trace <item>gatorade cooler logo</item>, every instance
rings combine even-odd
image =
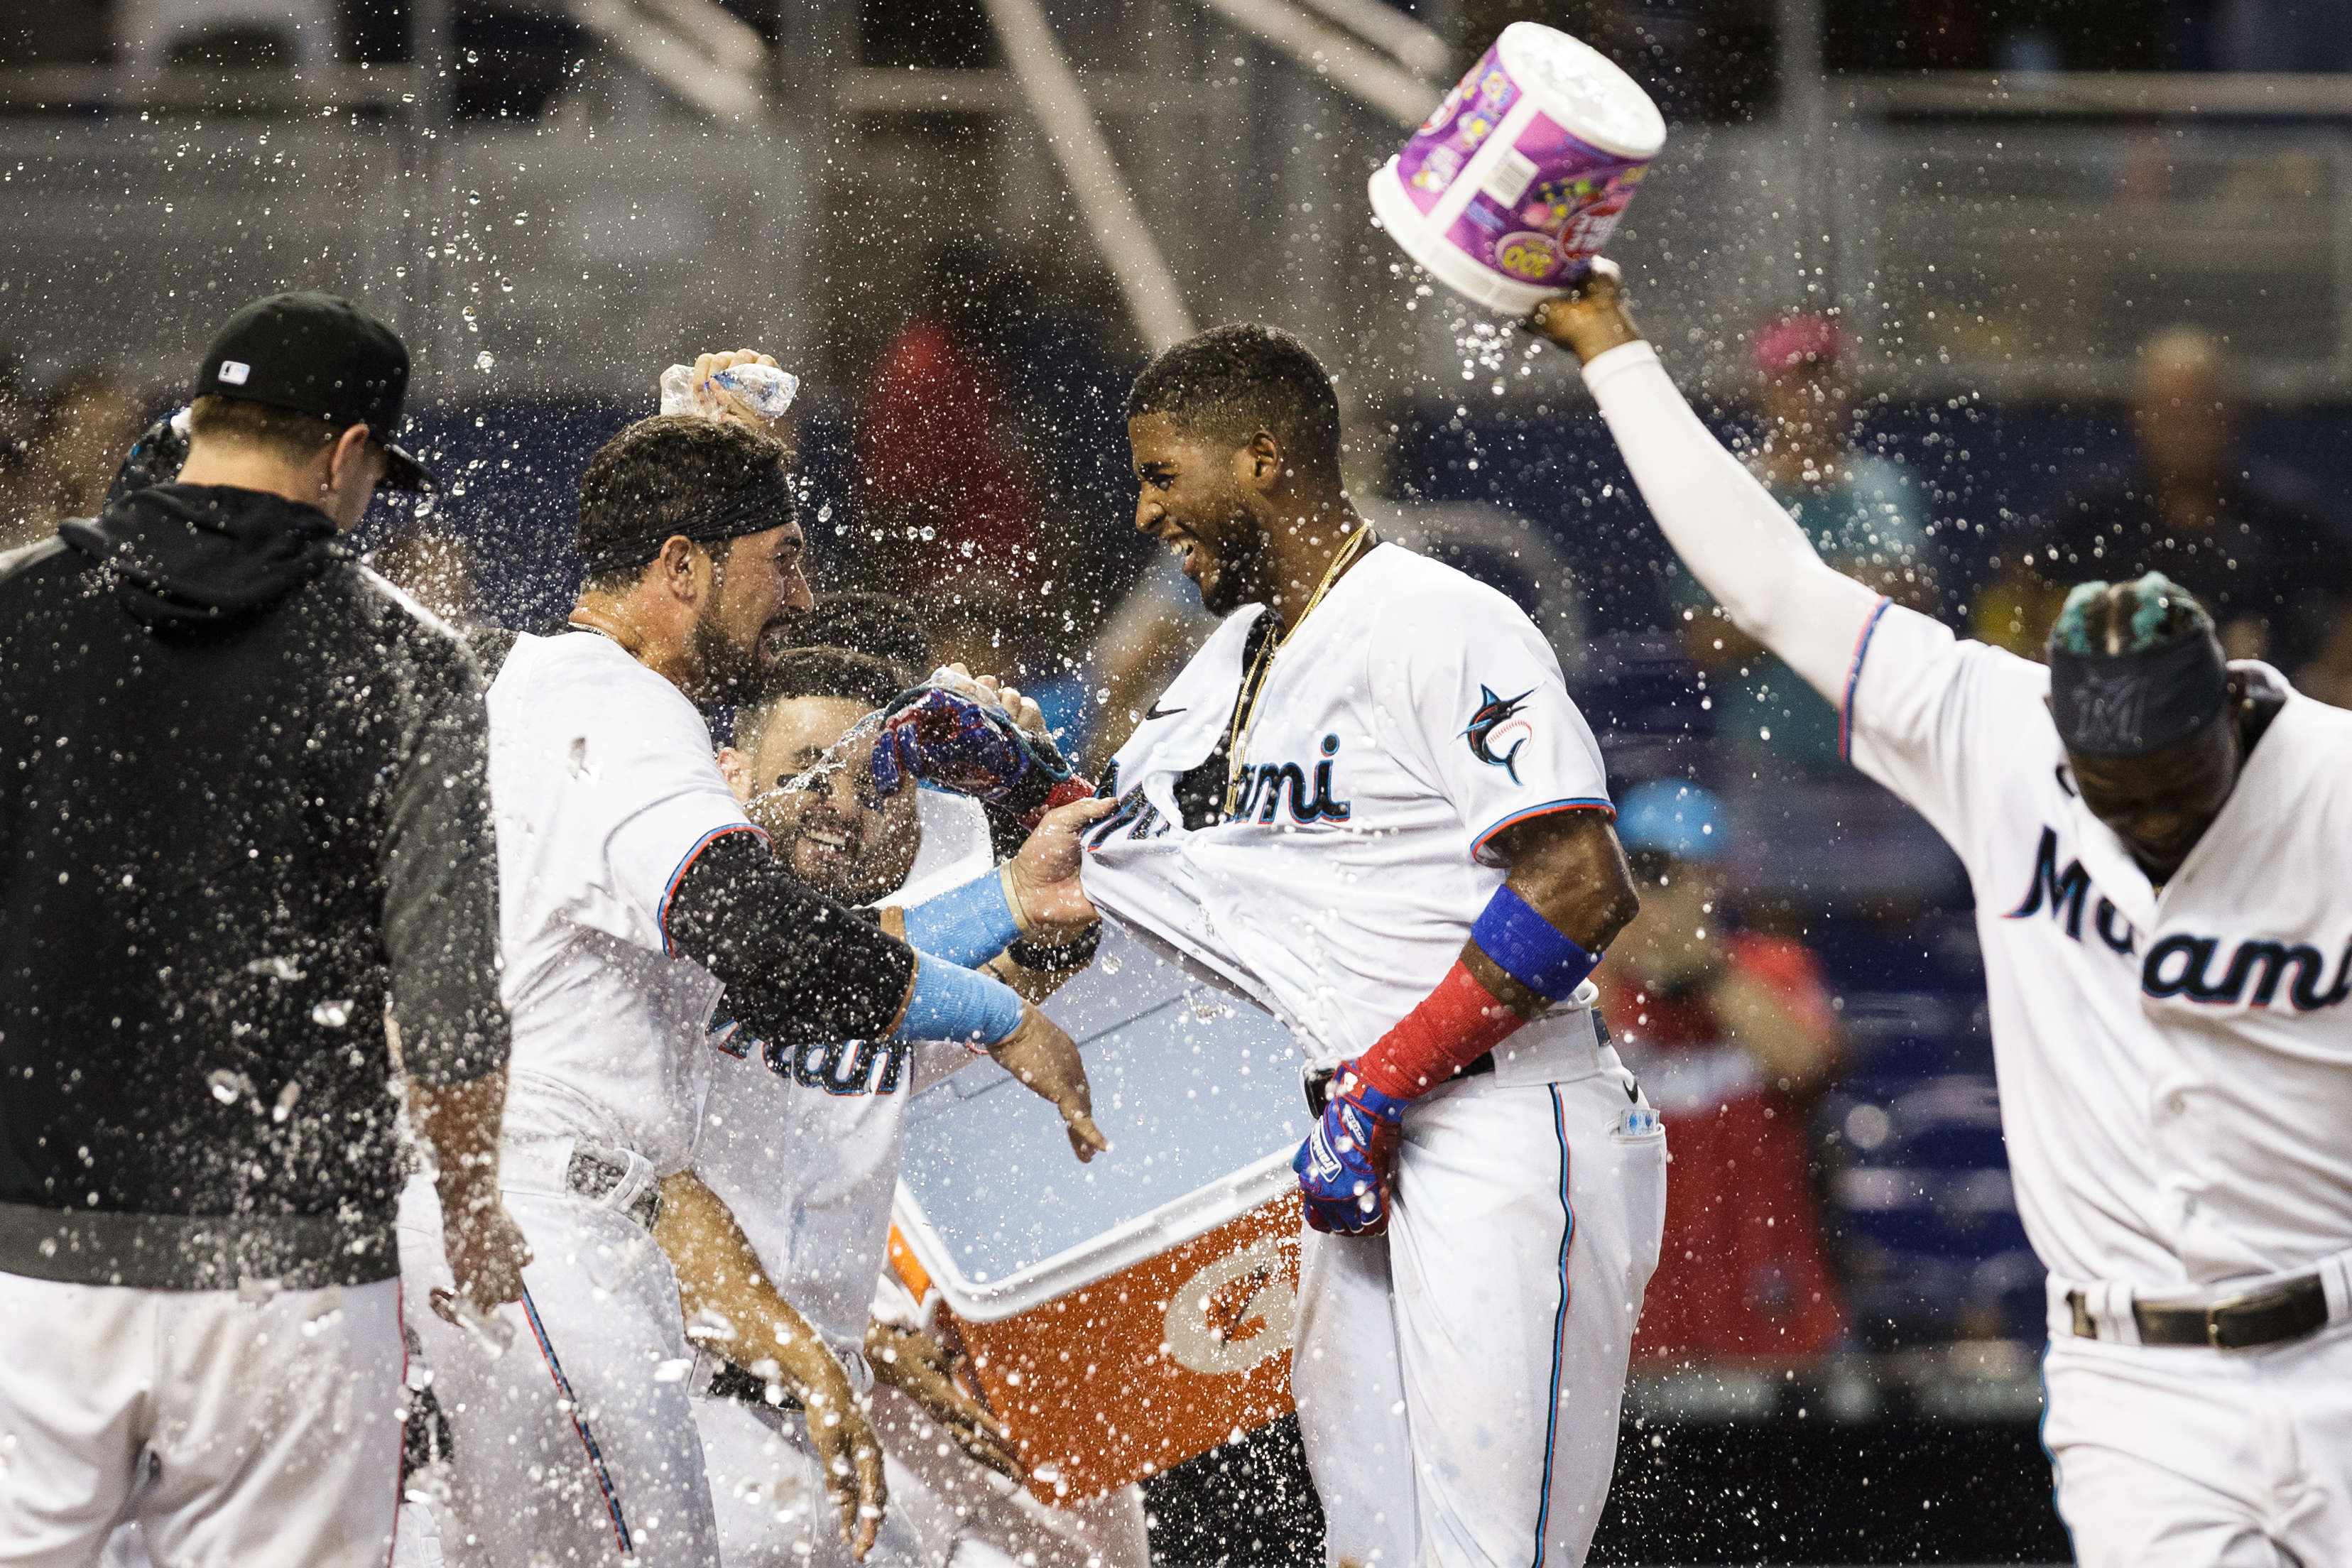
[[[1202,1268],[1183,1282],[1169,1303],[1164,1317],[1165,1343],[1171,1357],[1189,1371],[1206,1375],[1229,1375],[1244,1372],[1291,1347],[1296,1314],[1296,1290],[1286,1276],[1281,1240],[1269,1237]]]
[[[1494,263],[1497,268],[1514,277],[1538,283],[1549,279],[1559,255],[1551,237],[1538,232],[1522,231],[1506,235],[1494,247]]]

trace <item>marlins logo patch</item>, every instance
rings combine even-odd
[[[1515,784],[1520,782],[1514,763],[1517,750],[1532,736],[1532,727],[1526,720],[1517,717],[1532,690],[1507,699],[1481,684],[1481,703],[1463,733],[1473,754],[1482,763],[1505,769]]]

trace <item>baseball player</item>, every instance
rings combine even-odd
[[[738,1215],[770,1278],[842,1354],[845,1363],[910,1394],[975,1458],[1017,1479],[1022,1468],[993,1420],[943,1375],[941,1352],[925,1337],[869,1329],[869,1306],[883,1266],[908,1099],[973,1057],[962,1044],[834,1043],[790,1030],[764,1037],[736,1027],[720,1038],[694,1169]],[[1109,807],[1091,799],[1061,808],[1000,871],[970,800],[909,785],[882,795],[873,780],[874,730],[859,723],[899,694],[897,672],[878,659],[838,649],[797,649],[782,656],[768,696],[739,710],[734,744],[719,752],[720,768],[782,861],[821,892],[905,907],[906,935],[919,950],[983,963],[1010,947],[1045,968],[1058,950],[1029,947],[1024,911],[1031,888],[1075,873],[1076,827]],[[710,1357],[691,1384],[719,1521],[721,1557],[732,1568],[844,1561],[824,1502],[826,1489],[802,1418],[770,1403],[763,1381]],[[910,887],[908,873],[925,847],[924,809],[960,826],[962,854]],[[894,1508],[868,1563],[899,1565],[939,1560]]]
[[[688,1322],[733,1362],[776,1380],[804,1405],[856,1551],[871,1543],[885,1501],[880,1457],[839,1360],[774,1289],[725,1205],[689,1170],[709,1024],[723,986],[728,1017],[758,1035],[835,1041],[970,1040],[1025,1070],[1039,1057],[1077,1142],[1095,1141],[1074,1046],[1001,982],[914,952],[866,919],[813,892],[777,866],[719,773],[696,702],[751,689],[808,593],[782,447],[740,425],[673,415],[637,422],[600,450],[583,479],[579,544],[589,571],[567,633],[512,638],[489,689],[490,778],[498,821],[503,986],[516,1036],[500,1173],[508,1201],[537,1252],[522,1303],[499,1316],[520,1342],[513,1352],[426,1314],[416,1318],[456,1446],[451,1556],[488,1563],[709,1562],[718,1552],[710,1500],[688,1401]],[[411,1184],[403,1237],[431,1268],[430,1192]]]
[[[498,1200],[495,1160],[509,1032],[499,997],[480,677],[451,630],[355,561],[345,542],[380,485],[425,489],[430,476],[397,446],[411,360],[394,333],[345,300],[302,291],[259,300],[229,319],[203,360],[183,452],[47,541],[0,557],[0,723],[9,761],[0,795],[0,1563],[81,1566],[121,1521],[171,1564],[381,1564],[392,1545],[399,1470],[402,1343],[394,1213],[406,1157],[394,1128],[400,1075],[420,1134],[440,1148],[451,1257],[478,1310],[513,1299],[528,1249]],[[386,1048],[388,1001],[408,1033],[403,1059]]]
[[[1687,565],[1730,615],[1839,708],[1850,759],[1933,822],[1964,861],[1976,894],[2005,1131],[2021,1219],[2050,1275],[2045,1436],[2079,1563],[2097,1568],[2334,1563],[2352,1555],[2352,716],[2301,696],[2265,664],[2224,661],[2205,610],[2161,576],[2075,587],[2051,636],[2047,667],[1955,635],[1824,567],[1790,519],[1689,410],[1625,311],[1617,279],[1605,272],[1538,312],[1536,326],[1573,351],[1653,512]]]
[[[1098,910],[1271,1010],[1293,1030],[1316,1073],[1320,1121],[1297,1160],[1306,1208],[1293,1385],[1333,1563],[1454,1565],[1580,1562],[1597,1523],[1611,1473],[1631,1331],[1660,1245],[1664,1137],[1598,1023],[1586,974],[1635,908],[1596,745],[1539,631],[1509,599],[1450,568],[1376,541],[1340,489],[1339,409],[1329,377],[1298,341],[1265,326],[1218,328],[1165,352],[1138,378],[1128,402],[1140,529],[1167,542],[1222,626],[1143,717],[1104,784],[1118,809],[1086,834],[1085,889]]]

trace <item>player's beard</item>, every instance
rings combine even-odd
[[[692,632],[694,647],[702,669],[709,702],[745,701],[756,691],[773,667],[773,647],[781,647],[790,620],[781,616],[770,619],[751,638],[740,639],[730,634],[716,615],[719,595],[715,590],[698,613]]]
[[[1246,604],[1267,602],[1271,597],[1273,574],[1270,541],[1265,530],[1246,509],[1236,507],[1210,549],[1214,567],[1201,584],[1202,605],[1212,615],[1222,617]]]

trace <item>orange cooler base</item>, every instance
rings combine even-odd
[[[1064,1503],[1097,1496],[1171,1468],[1292,1411],[1290,1351],[1298,1276],[1299,1201],[1292,1194],[1260,1205],[1201,1237],[1096,1283],[995,1323],[953,1319],[987,1404],[1011,1428],[1032,1475],[1030,1489],[1043,1502]]]

